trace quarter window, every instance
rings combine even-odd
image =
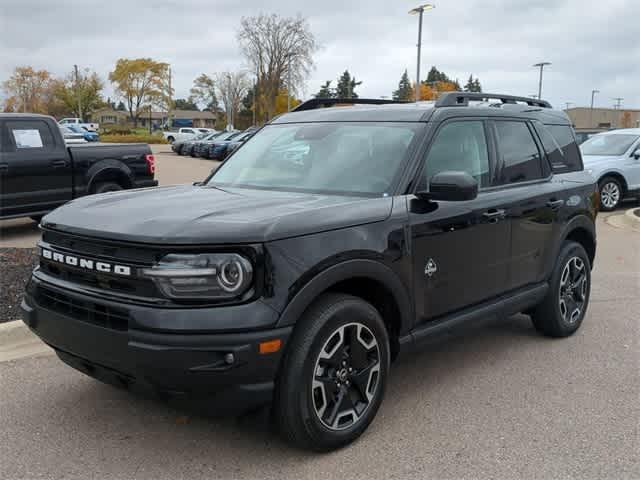
[[[542,169],[540,153],[528,125],[524,122],[512,121],[495,121],[498,145],[503,164],[499,178],[501,184],[515,183],[529,181],[542,178]]]
[[[435,175],[443,171],[462,171],[468,173],[477,180],[479,187],[487,187],[490,183],[489,157],[483,121],[460,121],[446,124],[439,131],[428,152],[420,181],[417,190],[426,190],[431,179]]]

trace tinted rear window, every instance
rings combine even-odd
[[[548,157],[553,171],[557,173],[582,170],[582,164],[580,151],[575,139],[572,127],[565,125],[546,125],[536,124],[536,129],[539,134]]]

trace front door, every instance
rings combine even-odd
[[[4,150],[1,169],[2,185],[0,202],[3,216],[12,216],[27,213],[46,212],[72,199],[72,167],[60,135],[54,135],[49,124],[42,119],[7,119],[3,126]]]
[[[452,120],[440,126],[424,158],[422,171],[417,184],[417,190],[426,190],[431,177],[438,172],[450,170],[467,172],[477,180],[479,185],[479,195],[475,200],[461,202],[433,201],[423,201],[412,195],[407,197],[411,233],[416,311],[419,321],[429,321],[490,299],[499,295],[506,287],[510,241],[510,229],[505,206],[499,192],[492,191],[494,180],[494,154],[488,139],[488,128],[485,120]]]

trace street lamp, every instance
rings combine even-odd
[[[540,69],[539,81],[538,98],[540,100],[542,100],[542,86],[543,70],[545,66],[551,65],[551,63],[549,62],[542,62],[532,65],[535,67],[539,67]]]
[[[591,93],[591,97],[590,114],[590,128],[592,128],[593,122],[593,117],[594,101],[595,95],[598,93],[600,93],[600,91],[596,89],[593,89]]]
[[[417,45],[417,66],[415,94],[415,101],[418,102],[420,98],[420,73],[421,51],[422,25],[423,15],[424,11],[434,9],[436,5],[428,4],[424,4],[409,11],[408,13],[413,15],[418,14],[419,16],[418,42]]]

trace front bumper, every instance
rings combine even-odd
[[[95,298],[55,287],[32,278],[21,307],[23,320],[32,331],[53,348],[61,359],[75,368],[102,381],[137,391],[149,391],[160,394],[179,395],[193,395],[212,394],[212,404],[225,410],[240,411],[267,403],[271,400],[274,382],[291,328],[272,329],[237,333],[205,333],[183,331],[174,332],[143,330],[109,320],[112,302],[102,302]],[[281,340],[281,347],[276,353],[260,354],[259,343],[276,339]],[[45,287],[49,291],[61,292],[56,304],[45,303],[38,291]],[[147,308],[146,315],[157,315],[157,321],[166,321],[169,311],[161,308]],[[230,310],[235,307],[207,308],[212,324],[219,310]]]

